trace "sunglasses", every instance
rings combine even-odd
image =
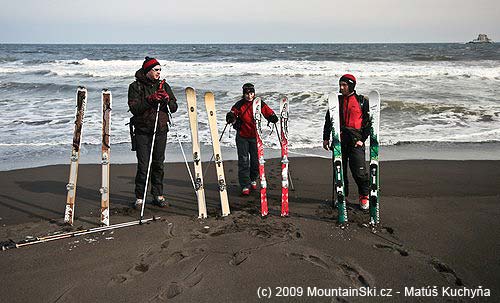
[[[161,71],[161,68],[153,68],[154,71],[157,72]]]

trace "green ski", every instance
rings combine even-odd
[[[372,124],[370,134],[370,189],[369,202],[370,200],[370,225],[374,226],[380,223],[379,206],[380,199],[379,196],[380,191],[379,178],[379,139],[380,117],[380,94],[376,91],[369,92],[370,108],[370,117]]]
[[[336,197],[336,205],[338,212],[338,221],[339,225],[345,225],[348,221],[344,189],[342,157],[340,131],[339,100],[337,94],[330,94],[328,99],[329,113],[332,124],[332,144],[331,146],[333,154],[333,158],[334,180],[333,184]]]

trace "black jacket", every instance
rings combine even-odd
[[[135,73],[136,80],[129,85],[128,96],[128,103],[130,111],[133,115],[133,123],[136,131],[143,133],[153,133],[156,114],[156,104],[147,101],[147,97],[157,91],[161,81],[159,80],[151,80],[147,78],[142,68]],[[168,109],[166,104],[161,105],[158,117],[158,131],[168,131],[168,123],[169,119],[168,114],[168,110],[172,113],[176,112],[178,107],[175,97],[170,87],[167,83],[164,83],[163,87],[169,96]]]

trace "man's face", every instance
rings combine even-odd
[[[244,95],[245,100],[248,101],[253,101],[253,100],[255,96],[255,92],[245,92]]]
[[[160,79],[161,66],[159,65],[157,65],[151,69],[146,75],[149,79],[153,80],[157,80]]]
[[[340,86],[340,90],[341,94],[346,96],[349,95],[350,91],[349,93],[349,87],[347,83],[343,81],[342,80],[339,84]]]

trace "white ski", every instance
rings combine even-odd
[[[73,135],[70,170],[69,182],[66,187],[67,191],[67,199],[64,220],[64,222],[71,225],[73,224],[76,192],[76,188],[77,180],[80,149],[84,119],[87,101],[87,91],[85,87],[78,87],[77,91],[76,100],[75,126]]]
[[[194,180],[198,203],[199,213],[199,218],[206,218],[207,214],[205,198],[201,160],[200,148],[198,134],[197,116],[196,101],[196,94],[194,89],[188,86],[185,91],[186,92],[187,106],[190,124],[192,141],[193,158],[194,168]]]
[[[103,117],[102,122],[102,158],[101,162],[102,168],[102,187],[100,188],[101,198],[101,224],[102,224],[108,227],[110,223],[109,218],[109,182],[110,160],[110,128],[111,120],[112,98],[111,92],[106,89],[102,90],[102,113]]]
[[[373,226],[380,223],[379,205],[380,201],[379,193],[380,189],[379,178],[379,149],[380,109],[380,94],[376,91],[369,92],[370,112],[370,118],[372,123],[370,135],[370,199],[369,197],[370,205],[370,224]]]
[[[261,110],[262,110],[261,97],[256,97],[253,101],[253,112],[256,130],[257,151],[258,155],[259,166],[260,186],[261,210],[261,216],[268,216],[267,184],[265,172],[265,168],[264,149],[262,138],[262,118],[263,116]]]
[[[338,210],[338,222],[341,226],[346,225],[348,221],[345,197],[344,187],[343,169],[340,130],[339,99],[338,95],[331,93],[328,98],[329,112],[332,125],[332,147],[333,159],[334,177],[333,181],[334,191],[336,195],[336,206]]]
[[[209,125],[213,144],[213,149],[215,160],[216,169],[217,177],[219,188],[222,211],[222,216],[226,216],[230,214],[230,210],[228,201],[227,190],[222,159],[218,130],[217,123],[215,105],[215,101],[214,96],[212,92],[206,92],[205,95],[205,102],[208,118]]]

